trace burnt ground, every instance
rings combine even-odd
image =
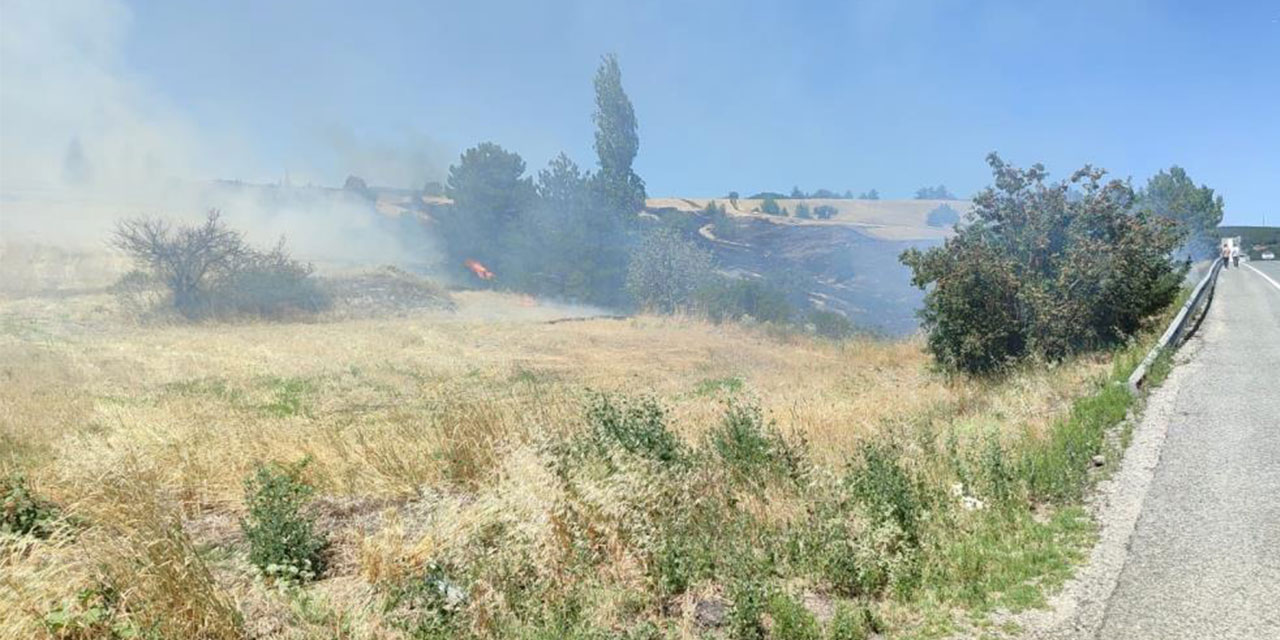
[[[915,314],[923,299],[923,292],[910,284],[910,271],[897,258],[904,250],[911,247],[925,248],[939,243],[934,240],[894,241],[875,238],[860,232],[855,227],[835,224],[800,224],[773,221],[766,218],[729,216],[714,225],[708,216],[692,236],[700,245],[713,251],[719,268],[727,273],[751,277],[776,277],[784,273],[789,287],[800,291],[814,307],[841,312],[860,327],[892,335],[903,335],[917,330],[918,322]]]

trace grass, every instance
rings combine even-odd
[[[679,318],[642,318],[545,324],[549,313],[496,294],[460,294],[458,312],[300,324],[147,326],[111,321],[109,297],[90,293],[47,304],[0,299],[0,314],[24,330],[0,333],[0,472],[24,476],[23,502],[48,506],[42,534],[0,537],[0,637],[71,636],[75,625],[162,637],[632,637],[796,637],[800,638],[935,637],[980,625],[997,608],[1036,607],[1081,559],[1094,533],[1078,502],[1090,483],[1091,456],[1107,453],[1104,434],[1133,404],[1120,383],[1144,353],[1140,347],[1020,372],[1001,382],[956,379],[934,372],[917,341],[825,340]],[[239,521],[249,514],[244,482],[263,466],[304,460],[314,498],[298,511],[329,543],[317,581],[283,586],[259,579]],[[726,613],[711,627],[696,614],[718,604]]]

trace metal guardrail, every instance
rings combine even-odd
[[[1222,258],[1214,261],[1209,271],[1197,285],[1189,298],[1179,311],[1163,335],[1128,379],[1129,392],[1137,396],[1151,366],[1165,349],[1176,349],[1188,334],[1187,329],[1193,319],[1200,318],[1203,314],[1197,310],[1207,306],[1211,300],[1216,286],[1216,280],[1222,265]]]

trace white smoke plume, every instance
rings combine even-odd
[[[405,249],[394,219],[366,199],[336,190],[279,184],[288,168],[298,176],[361,174],[371,184],[421,188],[428,179],[438,179],[442,152],[423,135],[395,144],[370,145],[340,127],[319,136],[332,153],[326,167],[282,167],[272,185],[250,186],[215,179],[252,177],[253,151],[232,132],[205,132],[129,67],[123,53],[132,22],[129,8],[117,0],[0,0],[0,197],[0,249],[19,244],[39,244],[101,250],[116,219],[141,215],[197,220],[210,208],[221,208],[227,221],[257,242],[268,243],[283,235],[297,256],[325,265],[430,263],[427,247]]]

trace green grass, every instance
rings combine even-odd
[[[258,407],[264,412],[275,417],[286,417],[304,415],[307,409],[306,403],[310,395],[316,390],[315,382],[304,378],[290,377],[269,377],[263,383],[272,396],[271,401]]]
[[[731,394],[735,394],[741,391],[745,385],[744,379],[738,376],[730,376],[728,377],[703,379],[696,384],[692,392],[695,397],[710,396],[714,396],[722,393]]]

